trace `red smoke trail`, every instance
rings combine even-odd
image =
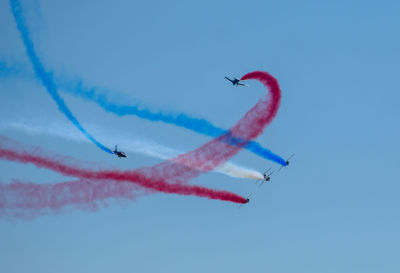
[[[64,164],[53,159],[50,159],[44,156],[30,154],[20,151],[0,148],[0,158],[23,163],[31,163],[38,167],[52,170],[66,176],[78,177],[82,179],[95,180],[112,180],[122,182],[130,182],[134,184],[148,189],[166,193],[172,193],[184,195],[194,195],[211,199],[215,199],[240,203],[244,203],[247,201],[244,198],[236,194],[225,191],[214,190],[199,186],[194,186],[168,183],[164,180],[159,178],[149,177],[139,171],[120,171],[116,170],[102,171],[97,171],[85,169],[70,165]]]
[[[58,172],[68,176],[78,177],[82,179],[86,179],[102,181],[106,180],[121,181],[126,181],[148,189],[168,193],[173,193],[187,195],[191,195],[240,203],[244,203],[247,201],[242,197],[230,192],[212,190],[207,188],[196,186],[191,186],[186,184],[190,179],[199,175],[200,173],[209,171],[228,160],[238,152],[245,145],[247,141],[257,137],[272,120],[276,114],[280,104],[281,92],[277,80],[266,72],[257,71],[244,75],[241,80],[255,79],[258,80],[270,91],[268,101],[268,94],[261,98],[255,106],[248,111],[245,115],[229,132],[209,142],[195,150],[179,156],[170,161],[162,163],[152,167],[142,168],[132,171],[97,171],[81,168],[68,164],[64,164],[59,161],[36,155],[31,153],[21,152],[4,148],[0,152],[0,158],[34,164],[39,167],[44,167]],[[225,141],[230,138],[244,140],[236,146],[229,145],[230,141]],[[114,198],[120,196],[119,192],[115,194]]]
[[[101,206],[108,206],[107,199],[114,198],[129,200],[135,200],[137,196],[147,193],[140,187],[131,183],[121,183],[113,180],[107,181],[99,181],[81,180],[71,181],[54,184],[38,184],[14,180],[12,183],[4,184],[0,183],[0,216],[12,216],[22,218],[31,218],[39,215],[62,212],[68,206],[92,211],[96,210]]]
[[[164,177],[166,179],[181,180],[186,181],[191,178],[198,176],[202,172],[208,172],[225,162],[238,153],[248,140],[252,140],[262,133],[265,127],[270,124],[277,113],[280,104],[281,92],[278,82],[275,78],[266,72],[260,71],[255,71],[245,75],[240,79],[245,80],[254,79],[260,81],[269,91],[269,99],[267,94],[258,101],[256,105],[249,110],[245,115],[229,132],[229,134],[225,134],[207,143],[196,150],[183,154],[168,162],[165,162],[150,168],[152,174]],[[243,139],[243,143],[239,145],[231,145],[226,143],[232,143],[226,140],[233,137],[235,139]]]

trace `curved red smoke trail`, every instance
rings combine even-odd
[[[32,163],[39,167],[44,167],[68,176],[78,177],[82,179],[97,180],[102,181],[106,180],[121,181],[126,181],[145,188],[157,191],[187,195],[194,195],[207,198],[242,203],[247,202],[244,198],[231,192],[214,190],[198,186],[191,186],[186,184],[190,179],[199,175],[200,173],[209,171],[233,157],[248,141],[257,137],[272,120],[276,114],[280,104],[281,92],[277,80],[268,73],[260,71],[257,71],[243,75],[242,80],[254,79],[260,81],[270,92],[261,98],[229,132],[209,142],[195,150],[179,156],[170,161],[162,163],[152,167],[141,168],[133,171],[119,171],[115,170],[105,171],[96,171],[77,167],[35,154],[18,151],[5,148],[0,148],[0,158],[27,163]],[[239,139],[243,140],[237,145],[233,146],[226,144],[231,142],[230,138]],[[117,197],[122,194],[119,192],[115,192],[109,196]],[[7,204],[1,205],[0,199],[0,207],[7,208]],[[91,182],[86,185],[92,187]],[[19,187],[24,187],[22,183]]]
[[[281,96],[281,91],[277,80],[267,72],[260,71],[256,71],[244,75],[240,80],[248,80],[252,79],[260,81],[266,88],[269,92],[260,99],[245,115],[235,126],[231,128],[228,134],[225,134],[207,143],[195,150],[181,155],[169,161],[162,163],[150,168],[146,168],[142,170],[152,175],[176,182],[183,181],[184,182],[199,175],[201,173],[210,171],[231,158],[240,151],[240,150],[248,141],[253,139],[262,133],[266,126],[270,124],[277,113],[280,104]],[[230,145],[229,138],[242,139],[243,141],[237,145]]]

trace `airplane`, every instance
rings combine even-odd
[[[286,165],[285,166],[288,166],[290,163],[290,159],[296,154],[292,154],[285,162]],[[284,166],[282,166],[278,169],[278,173],[279,172]]]
[[[241,206],[250,202],[250,201],[249,197],[253,195],[255,192],[252,193],[248,196],[247,197],[245,203],[242,203],[239,207],[239,208],[243,207]]]
[[[271,169],[270,167],[268,170],[264,172],[263,177],[264,175],[264,179],[267,183],[267,181],[270,181],[270,176],[276,171],[273,171],[269,173],[269,172]]]
[[[248,199],[247,197],[245,203],[240,204],[239,209],[245,204],[249,203],[250,201],[249,197]]]
[[[120,151],[117,150],[117,145],[115,145],[115,150],[112,152],[119,157],[123,157],[126,158],[127,156],[124,152]]]
[[[286,160],[285,164],[286,162],[286,166],[288,166],[290,162],[289,160],[296,154],[293,154]]]
[[[236,78],[233,79],[233,80],[225,76],[226,79],[230,81],[233,85],[240,86],[238,85],[245,86],[247,87],[248,86],[239,82],[242,81]]]
[[[262,180],[258,180],[257,179],[256,184],[261,181],[260,186],[259,184],[260,188],[263,184],[264,183],[270,181],[270,176],[276,171],[274,170],[271,172],[270,173],[271,168],[268,169],[268,170],[264,172],[264,175],[263,173],[264,180],[260,181]]]

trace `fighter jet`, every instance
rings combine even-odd
[[[233,79],[233,80],[225,76],[225,78],[229,81],[234,85],[239,86],[239,85],[244,86],[248,86],[239,82],[242,81],[236,78]]]
[[[120,151],[117,150],[117,145],[115,145],[115,150],[112,152],[120,158],[122,157],[126,158],[127,156],[124,152]]]

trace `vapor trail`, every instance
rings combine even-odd
[[[77,209],[94,211],[101,207],[107,206],[110,199],[119,199],[134,200],[141,195],[146,194],[146,190],[132,183],[123,183],[111,180],[103,180],[97,181],[81,179],[53,184],[38,184],[30,182],[14,180],[10,183],[0,183],[0,217],[5,216],[11,216],[19,218],[31,218],[39,215],[63,212],[67,209]]]
[[[88,127],[93,132],[102,136],[103,140],[110,143],[113,141],[118,144],[125,152],[140,154],[164,160],[168,160],[183,153],[183,152],[161,145],[153,141],[142,139],[139,136],[125,135],[121,132],[114,132],[112,137],[106,135],[105,131],[89,125]],[[24,132],[30,134],[51,136],[79,142],[85,142],[88,140],[77,133],[69,128],[67,124],[53,123],[48,123],[45,125],[17,122],[0,122],[0,130],[8,130],[12,129]],[[263,176],[261,173],[253,169],[247,167],[243,167],[233,163],[228,162],[216,168],[214,171],[233,177],[240,178],[244,178],[256,180],[262,180]]]
[[[35,74],[40,80],[43,85],[52,98],[57,104],[60,111],[73,123],[75,127],[85,135],[89,140],[100,148],[104,151],[112,154],[111,150],[99,142],[90,134],[85,130],[79,122],[66,105],[64,101],[58,93],[57,86],[54,81],[52,73],[46,71],[39,58],[35,51],[25,19],[22,13],[22,8],[18,0],[10,0],[11,10],[15,20],[27,54],[30,60],[34,70]]]
[[[41,155],[38,153],[28,153],[14,149],[8,149],[0,145],[0,159],[24,163],[30,163],[40,168],[45,168],[56,172],[66,176],[75,177],[95,181],[105,181],[112,180],[118,182],[128,182],[147,189],[167,193],[171,193],[185,195],[194,195],[200,197],[219,200],[228,201],[239,203],[243,203],[247,202],[244,198],[236,194],[230,192],[219,190],[214,190],[199,186],[168,183],[165,179],[150,177],[145,173],[140,170],[133,171],[103,170],[99,171],[81,168],[75,165],[62,163],[62,160],[53,155]],[[120,196],[118,192],[116,197]],[[76,194],[83,194],[79,192]],[[44,198],[38,198],[41,200]]]
[[[218,127],[214,125],[208,120],[191,116],[184,113],[175,113],[163,110],[155,111],[143,104],[134,102],[130,104],[116,102],[109,99],[109,92],[101,88],[102,91],[95,87],[88,87],[84,85],[82,80],[78,79],[72,79],[65,77],[55,77],[54,80],[61,92],[65,92],[88,101],[94,102],[105,111],[120,116],[127,116],[131,115],[154,122],[162,122],[175,125],[195,132],[204,135],[212,137],[217,137],[229,131]],[[261,157],[275,162],[281,165],[285,166],[286,164],[284,159],[263,147],[258,142],[252,141],[248,141],[244,148]],[[15,67],[8,65],[6,62],[0,63],[0,72],[5,75],[18,75],[18,71]],[[232,139],[230,144],[234,146],[236,142],[242,142],[239,140]],[[136,101],[133,99],[127,98],[123,101]]]
[[[142,168],[132,171],[123,172],[114,170],[109,171],[85,169],[73,164],[62,164],[66,160],[52,156],[41,156],[38,149],[29,149],[19,150],[21,145],[3,137],[0,140],[0,158],[25,163],[32,163],[39,167],[44,167],[68,176],[72,176],[87,180],[96,181],[111,180],[119,182],[125,181],[145,188],[149,190],[203,197],[241,203],[247,203],[246,199],[233,193],[222,191],[217,191],[202,187],[187,185],[190,180],[205,172],[210,171],[227,161],[238,152],[244,143],[238,143],[234,147],[221,139],[233,136],[239,139],[252,139],[258,136],[273,119],[277,112],[280,104],[281,92],[277,80],[266,72],[256,71],[245,75],[241,79],[255,79],[261,82],[269,91],[266,96],[262,97],[230,131],[226,134],[209,142],[195,150],[179,156],[167,162],[161,163],[152,167]],[[0,205],[7,211],[6,201],[0,201]],[[6,196],[6,192],[0,192],[0,199]],[[124,193],[117,193],[117,197]],[[39,199],[43,198],[39,195]]]
[[[59,85],[61,90],[86,100],[94,102],[104,110],[111,113],[121,116],[133,115],[143,119],[155,122],[160,121],[168,124],[172,124],[211,137],[217,137],[227,133],[229,131],[213,125],[209,120],[193,117],[183,113],[174,113],[163,111],[153,111],[142,104],[127,104],[114,102],[110,101],[107,94],[99,91],[94,87],[85,87],[81,80],[76,81],[64,79],[59,79],[60,81]],[[244,148],[261,157],[275,162],[281,165],[285,166],[286,164],[284,159],[263,147],[258,142],[252,141],[248,141],[243,148]],[[233,138],[228,140],[230,145],[236,145],[235,143],[243,142],[243,140]]]
[[[278,81],[266,72],[256,71],[243,76],[242,79],[254,79],[259,81],[270,91],[267,95],[260,99],[256,105],[249,110],[241,120],[226,133],[195,150],[179,156],[169,161],[150,167],[127,172],[113,171],[96,171],[79,168],[69,165],[63,165],[51,159],[41,157],[31,153],[24,152],[20,153],[14,149],[3,149],[1,157],[8,160],[16,160],[22,162],[31,162],[38,166],[45,167],[66,175],[77,177],[82,179],[99,180],[127,181],[146,188],[167,193],[173,193],[191,195],[241,203],[245,203],[246,199],[230,192],[212,190],[196,186],[187,186],[188,181],[202,173],[210,171],[224,163],[236,154],[239,150],[247,145],[249,140],[253,139],[263,132],[264,128],[272,121],[279,107],[281,95]],[[24,22],[20,22],[16,15],[16,20],[21,32],[27,51],[37,75],[45,72],[33,50],[33,46],[24,28]],[[42,77],[40,78],[54,98],[54,93],[51,87],[55,88],[52,77]],[[14,0],[10,0],[14,14],[19,12],[19,3]]]
[[[120,116],[129,115],[134,115],[152,121],[160,121],[165,123],[172,124],[194,131],[201,134],[213,137],[217,137],[227,133],[229,131],[217,127],[207,120],[198,118],[191,117],[183,113],[172,114],[160,111],[154,112],[147,108],[142,108],[139,104],[129,105],[119,104],[114,102],[110,102],[107,96],[98,92],[93,88],[88,89],[84,88],[81,82],[76,83],[69,81],[61,81],[61,86],[67,91],[82,98],[95,102],[106,111],[111,112]],[[29,57],[33,66],[36,75],[41,81],[60,109],[71,122],[90,140],[100,148],[107,152],[112,153],[112,151],[99,142],[83,128],[67,107],[58,93],[58,87],[52,73],[46,71],[35,51],[24,16],[22,15],[21,6],[18,0],[10,0],[13,14]],[[267,149],[262,147],[259,143],[242,139],[236,139],[235,136],[230,138],[222,138],[223,141],[229,141],[229,145],[236,145],[245,141],[247,142],[240,148],[245,148],[254,153],[262,157],[273,161],[284,166],[286,165],[285,160]]]
[[[188,185],[189,180],[214,169],[224,163],[238,153],[240,149],[246,146],[248,142],[261,134],[266,126],[271,122],[276,114],[280,104],[281,92],[277,80],[266,72],[256,71],[243,76],[242,80],[253,79],[260,81],[270,92],[265,95],[230,130],[195,150],[154,166],[131,171],[103,170],[99,171],[77,167],[73,164],[65,164],[52,158],[44,157],[34,153],[29,153],[6,147],[0,151],[0,157],[6,160],[11,160],[26,163],[30,162],[39,167],[44,167],[68,176],[97,181],[110,180],[121,182],[125,181],[154,191],[187,195],[191,195],[240,203],[245,203],[246,199],[233,193],[213,190],[202,187]],[[45,71],[36,54],[29,36],[24,19],[21,15],[19,2],[15,0],[10,0],[13,13],[25,45],[29,57],[34,67],[35,72],[59,106],[60,109],[66,107],[58,94],[52,75]],[[63,111],[68,118],[68,113],[73,117],[71,113]],[[83,128],[76,126],[82,128],[81,132],[86,132]]]

